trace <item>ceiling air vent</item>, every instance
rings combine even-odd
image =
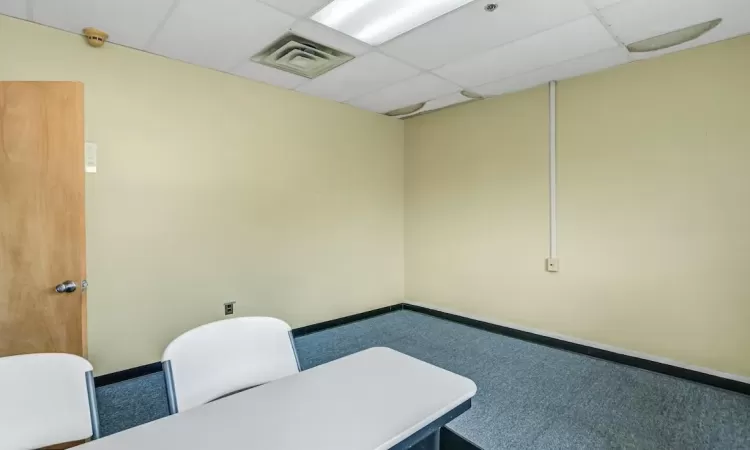
[[[353,56],[343,52],[292,34],[287,34],[269,46],[264,50],[252,57],[253,61],[278,69],[309,78],[315,78],[351,60]]]

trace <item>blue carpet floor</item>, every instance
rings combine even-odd
[[[301,337],[295,341],[303,370],[373,346],[387,346],[470,378],[476,382],[479,389],[471,410],[448,425],[452,430],[484,449],[599,449],[622,448],[645,449],[750,449],[750,397],[671,377],[501,336],[410,311],[395,311],[381,316]],[[154,374],[97,389],[103,435],[110,434],[165,416],[167,408],[162,374]]]

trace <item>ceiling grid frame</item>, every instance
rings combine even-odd
[[[433,91],[426,85],[424,94],[404,95],[404,102],[425,98],[422,112],[462,102],[461,89],[467,89],[486,96],[494,96],[544,83],[739,36],[750,32],[750,3],[733,0],[662,0],[658,5],[642,0],[499,0],[497,9],[489,14],[483,10],[488,0],[470,2],[377,46],[372,46],[313,21],[311,17],[329,4],[330,0],[223,0],[201,10],[210,11],[214,24],[224,22],[216,17],[231,17],[239,7],[246,18],[231,20],[226,40],[214,34],[215,41],[191,49],[192,39],[185,42],[173,41],[181,35],[172,35],[172,45],[186,47],[177,53],[183,61],[253,80],[382,112],[383,105],[405,107],[397,98],[378,99],[378,93],[397,96],[412,79],[430,80]],[[110,42],[167,57],[175,53],[156,45],[182,8],[192,0],[176,0],[155,2],[146,9],[145,2],[121,3],[116,0],[72,0],[67,10],[53,0],[4,0],[0,7],[0,13],[77,33],[81,21],[110,33]],[[264,48],[285,33],[292,33],[354,55],[355,59],[315,79],[302,78],[252,63],[253,49]],[[560,34],[545,34],[587,17],[595,18],[619,51],[583,46],[557,58],[549,48],[546,54],[528,56],[512,47],[534,49],[543,53],[547,45],[554,50],[555,42],[544,43],[547,35],[551,41]],[[627,53],[626,44],[650,31],[666,32],[689,21],[714,19],[718,16],[725,19],[718,27],[692,42],[647,54]],[[508,66],[493,73],[496,77],[474,76],[455,76],[447,69],[472,59],[502,57],[502,61],[479,64],[475,67]],[[222,31],[198,14],[181,25],[208,36]],[[272,11],[277,24],[264,25],[258,33],[242,29],[240,20],[263,21],[264,14],[256,16],[250,11]],[[414,51],[441,52],[446,43],[447,54],[414,59]],[[371,61],[353,69],[345,68],[362,57]],[[217,58],[205,58],[220,41]],[[337,85],[348,86],[351,92],[336,92]],[[453,93],[445,93],[450,83],[457,87]],[[569,36],[573,45],[580,45],[575,36]],[[97,18],[103,19],[104,25],[97,25]],[[366,73],[370,66],[378,73]],[[435,30],[448,30],[435,36]],[[330,81],[315,81],[328,76]],[[430,62],[446,59],[438,65]],[[116,20],[128,22],[120,25]]]

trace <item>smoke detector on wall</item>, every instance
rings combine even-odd
[[[110,36],[105,32],[96,28],[90,27],[82,29],[83,35],[86,39],[88,44],[93,47],[102,47],[108,38]]]
[[[309,78],[315,78],[351,60],[354,56],[293,34],[288,34],[273,43],[264,50],[252,57],[253,61],[278,69]]]

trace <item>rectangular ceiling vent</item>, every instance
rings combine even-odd
[[[269,46],[264,50],[252,57],[253,61],[278,69],[309,78],[315,78],[351,60],[353,56],[343,52],[292,34],[287,34]]]

